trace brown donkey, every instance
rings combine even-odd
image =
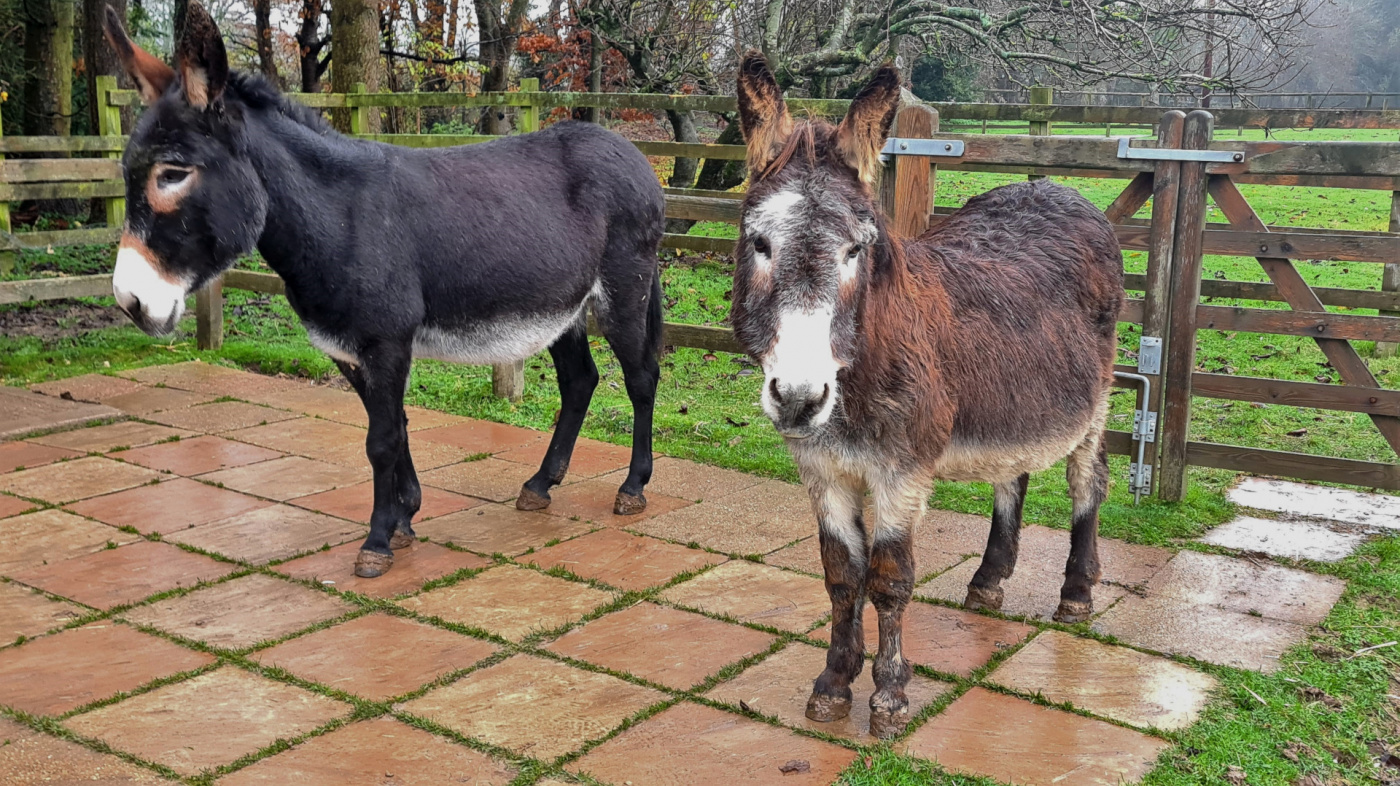
[[[968,589],[966,607],[998,609],[1002,601],[1000,582],[1014,571],[1027,477],[1065,457],[1073,510],[1072,544],[1056,620],[1078,622],[1092,614],[1092,589],[1100,574],[1096,543],[1099,507],[1107,493],[1108,471],[1102,439],[1116,347],[1116,322],[1122,299],[1121,253],[1114,232],[1102,213],[1075,191],[1044,181],[1003,186],[980,196],[917,239],[891,237],[872,195],[881,150],[900,100],[898,74],[890,65],[879,69],[836,128],[821,121],[794,124],[763,56],[751,52],[740,67],[738,98],[752,181],[742,212],[731,316],[738,340],[765,370],[761,405],[789,446],[814,505],[828,592],[833,603],[833,632],[826,668],[815,682],[806,715],[819,722],[842,718],[850,711],[851,683],[863,666],[861,611],[867,595],[879,614],[879,651],[873,666],[871,733],[889,737],[907,721],[910,667],[901,654],[901,619],[915,580],[911,538],[935,478],[991,482],[995,490],[993,520],[984,558]],[[873,522],[862,521],[866,491],[871,495]]]

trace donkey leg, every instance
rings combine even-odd
[[[563,481],[567,472],[574,447],[599,377],[588,343],[585,324],[581,321],[568,330],[548,348],[555,365],[561,403],[560,414],[548,448],[539,471],[524,484],[516,501],[516,507],[521,510],[537,510],[545,508],[550,504],[549,489]]]
[[[653,467],[652,445],[654,404],[660,375],[659,362],[662,317],[660,280],[656,275],[645,301],[625,311],[615,303],[607,317],[607,337],[623,371],[627,393],[634,410],[634,424],[629,472],[615,499],[614,514],[629,515],[640,513],[646,509],[647,503],[643,492],[652,475]],[[646,263],[654,268],[654,253],[648,251]]]
[[[399,500],[408,510],[407,518],[398,525],[390,540],[391,550],[399,550],[411,546],[415,539],[415,534],[411,525],[412,518],[416,515],[421,506],[421,487],[417,478],[406,439],[403,444],[403,449],[394,470],[394,484],[395,492]],[[362,367],[337,360],[336,365],[365,403],[366,383]],[[407,418],[405,414],[404,419],[405,432],[407,427]]]
[[[361,367],[362,396],[369,419],[369,430],[366,442],[366,451],[373,470],[374,502],[369,534],[356,560],[355,575],[370,579],[388,572],[393,562],[391,539],[401,527],[411,532],[410,520],[414,512],[406,502],[405,485],[399,478],[401,468],[406,466],[411,474],[411,462],[405,464],[404,456],[408,453],[408,440],[403,403],[404,388],[411,362],[411,351],[407,345],[381,343],[364,354]]]
[[[1071,545],[1059,606],[1053,620],[1064,623],[1077,623],[1088,619],[1093,613],[1092,589],[1101,577],[1101,567],[1097,551],[1098,517],[1099,508],[1107,495],[1109,474],[1105,444],[1100,433],[1096,433],[1078,446],[1067,459],[1067,479],[1073,503]]]
[[[904,728],[909,718],[908,701],[905,689],[913,671],[902,655],[902,632],[903,612],[910,600],[915,579],[913,548],[913,529],[923,507],[923,495],[927,493],[928,484],[902,479],[888,486],[875,488],[875,522],[866,587],[878,615],[879,647],[872,669],[876,689],[870,698],[872,735],[882,738],[892,737]]]
[[[850,712],[852,701],[851,683],[863,669],[865,648],[862,626],[867,558],[867,542],[862,515],[862,487],[854,478],[814,479],[804,474],[819,522],[819,540],[827,591],[832,603],[832,634],[824,671],[816,678],[806,709],[807,718],[821,722],[835,721],[846,717]]]
[[[964,607],[973,610],[981,609],[1000,610],[1005,595],[999,583],[1013,574],[1017,558],[1024,500],[1028,486],[1028,474],[1022,474],[1015,480],[994,484],[994,509],[987,547],[980,565],[969,585]]]

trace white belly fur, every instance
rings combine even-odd
[[[1032,473],[1048,468],[1074,450],[1090,432],[1087,428],[1058,438],[1035,443],[1010,446],[951,443],[940,456],[935,469],[935,477],[945,480],[964,481],[1001,482],[1015,479],[1024,473]]]
[[[419,357],[472,364],[485,364],[510,362],[530,357],[551,345],[569,328],[581,320],[586,302],[573,311],[556,315],[501,319],[494,320],[463,331],[447,331],[425,326],[419,329],[415,336],[413,348],[414,356]]]

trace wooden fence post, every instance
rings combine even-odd
[[[376,111],[375,107],[361,106],[355,106],[351,98],[347,102],[350,106],[349,112],[350,122],[350,134],[355,135],[367,134],[370,126],[369,118],[370,111]],[[356,82],[348,96],[367,94],[368,90],[365,82]]]
[[[927,229],[930,215],[933,211],[933,193],[935,181],[935,170],[929,157],[918,155],[892,155],[882,175],[880,190],[882,208],[890,220],[890,228],[901,237],[916,237]],[[937,111],[927,106],[912,104],[901,107],[893,125],[891,137],[906,139],[930,139],[938,128],[939,120]]]
[[[1159,479],[1159,496],[1166,501],[1180,501],[1186,493],[1187,449],[1191,413],[1192,379],[1195,364],[1197,309],[1200,295],[1208,177],[1204,162],[1182,162],[1180,168],[1176,228],[1177,232],[1172,251],[1168,338],[1166,344],[1162,423],[1159,429],[1161,452]],[[1201,150],[1210,146],[1215,117],[1206,110],[1194,110],[1186,117],[1182,137],[1182,149]]]
[[[5,246],[0,246],[0,274],[7,274],[14,271],[17,261],[17,251],[8,248],[8,239],[6,239]],[[12,232],[12,227],[8,202],[0,202],[0,233],[7,235]],[[3,139],[3,105],[0,103],[0,139]],[[0,152],[0,162],[4,161],[5,155]],[[1,168],[4,163],[0,163]]]
[[[203,350],[220,349],[223,341],[224,306],[223,291],[223,276],[221,275],[196,292],[196,341],[198,349]]]
[[[98,135],[120,137],[122,133],[121,108],[111,104],[110,94],[118,88],[116,76],[104,75],[96,77],[96,95],[94,99],[98,107]],[[109,197],[104,201],[107,227],[112,228],[122,227],[125,216],[125,197]],[[118,150],[105,154],[108,159],[120,160],[121,154]]]
[[[1382,291],[1393,292],[1400,290],[1400,264],[1384,264],[1383,271]],[[1392,233],[1400,233],[1400,190],[1392,192],[1392,198],[1388,231]],[[1374,355],[1378,357],[1393,357],[1400,353],[1400,344],[1384,342],[1376,342]],[[1400,316],[1400,312],[1383,310],[1378,313],[1383,316]]]
[[[1034,106],[1049,106],[1053,104],[1053,88],[1044,86],[1030,87],[1030,104]],[[1051,123],[1046,120],[1036,120],[1030,122],[1029,134],[1035,136],[1051,136]],[[1029,175],[1028,180],[1044,179],[1045,175]]]
[[[495,364],[492,368],[492,385],[494,396],[512,401],[519,401],[524,395],[524,360],[509,363]],[[538,131],[540,127],[540,108],[533,103],[518,108],[517,131],[523,134]],[[539,92],[539,80],[535,78],[522,78],[520,84],[520,92]]]

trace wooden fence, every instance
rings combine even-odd
[[[896,135],[964,143],[962,156],[893,156],[882,185],[881,201],[900,233],[914,235],[949,211],[932,207],[938,169],[1126,179],[1126,188],[1105,211],[1125,249],[1148,252],[1147,273],[1126,276],[1131,297],[1120,319],[1141,325],[1143,336],[1162,339],[1162,368],[1119,367],[1149,378],[1153,393],[1145,407],[1163,419],[1147,454],[1161,497],[1180,499],[1189,464],[1400,490],[1400,466],[1191,441],[1188,432],[1192,397],[1219,398],[1366,413],[1392,448],[1400,452],[1400,392],[1381,389],[1350,342],[1364,340],[1400,345],[1400,309],[1400,143],[1245,141],[1213,140],[1214,126],[1400,128],[1400,111],[1225,110],[1190,114],[1149,108],[945,104],[906,107],[897,118]],[[99,79],[103,137],[63,138],[0,137],[0,153],[87,155],[98,157],[32,158],[0,162],[0,230],[10,249],[115,241],[123,212],[118,108],[135,101],[135,95]],[[390,106],[517,106],[520,132],[538,129],[542,110],[580,106],[733,111],[735,101],[728,97],[542,93],[528,85],[522,92],[468,96],[460,94],[321,94],[298,97],[315,106],[351,108],[352,130],[362,133],[369,113]],[[1197,372],[1194,333],[1206,328],[1312,337],[1342,376],[1342,386]],[[1390,232],[1350,232],[1265,226],[1237,189],[1236,183],[1384,190],[1392,195]],[[54,198],[105,198],[108,228],[9,234],[7,202]],[[196,296],[198,345],[215,348],[222,341],[222,288],[281,294],[283,282],[273,275],[234,270]],[[1293,267],[1293,259],[1348,260],[1386,264],[1386,287],[1381,291],[1310,288]],[[0,303],[110,294],[110,275],[0,282]],[[667,190],[667,217],[737,223],[739,193]],[[1125,153],[1118,139],[1084,136],[1047,136],[1051,123],[1138,124],[1158,128],[1157,141],[1133,140]],[[1203,254],[1256,257],[1271,283],[1201,280]],[[729,329],[667,323],[666,344],[739,352]],[[648,155],[731,160],[744,159],[743,146],[637,141]],[[1015,120],[1028,123],[1028,136],[939,133],[939,120]],[[359,135],[416,147],[485,142],[489,137],[436,135]],[[664,247],[722,253],[733,251],[733,240],[666,234]],[[519,364],[494,369],[495,393],[516,399],[523,390],[523,370]],[[1288,303],[1290,310],[1204,305],[1202,296]],[[796,112],[839,116],[847,102],[791,100]],[[1135,453],[1132,433],[1114,431],[1107,442],[1112,453]],[[1218,161],[1176,160],[1158,151],[1213,151]],[[1382,309],[1381,316],[1330,313],[1326,305]],[[1228,223],[1207,222],[1206,194],[1211,194]],[[1151,220],[1132,218],[1151,198]]]

